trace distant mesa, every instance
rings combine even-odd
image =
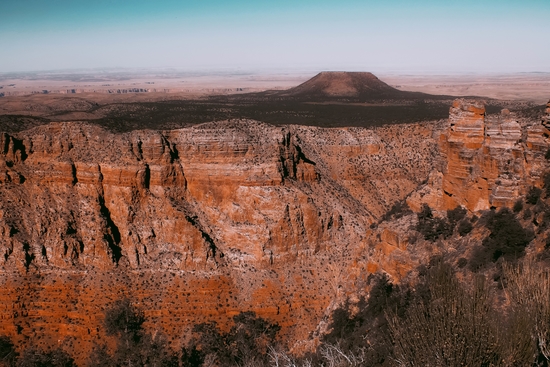
[[[369,93],[373,94],[388,93],[392,93],[396,90],[380,80],[370,72],[322,72],[298,86],[288,90],[288,95],[315,94],[319,94],[334,97],[357,97],[362,94]]]
[[[388,85],[373,74],[369,72],[359,72],[327,71],[318,74],[314,77],[296,87],[283,91],[278,92],[277,95],[283,97],[293,97],[298,99],[311,100],[336,99],[354,99],[366,101],[371,100],[398,99],[420,99],[432,96],[423,93],[409,92],[401,91]]]

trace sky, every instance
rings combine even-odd
[[[49,70],[107,68],[172,68],[186,70],[336,70],[438,73],[485,72],[550,72],[550,0],[419,0],[415,1],[397,0],[158,0],[0,0],[0,73]]]

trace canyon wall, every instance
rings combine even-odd
[[[439,157],[427,181],[411,193],[405,200],[414,213],[379,222],[375,228],[368,231],[367,238],[355,251],[354,258],[366,258],[366,268],[370,271],[382,270],[387,273],[396,281],[409,277],[419,265],[427,264],[431,257],[438,255],[447,255],[451,258],[469,257],[472,249],[481,244],[482,240],[489,234],[484,226],[465,237],[457,235],[449,240],[426,241],[416,230],[417,214],[424,204],[428,205],[438,218],[447,218],[447,211],[460,206],[479,216],[481,211],[493,208],[512,208],[518,200],[523,200],[532,187],[543,187],[543,176],[549,172],[550,166],[546,157],[550,145],[549,132],[550,102],[542,120],[519,117],[505,109],[500,114],[487,116],[483,102],[475,100],[456,99],[450,109],[449,120],[435,133],[439,134],[438,143]],[[543,248],[546,240],[541,236],[534,245],[538,248]]]
[[[276,127],[254,121],[236,120],[201,125],[173,131],[138,131],[116,135],[96,126],[79,123],[54,123],[12,135],[0,135],[0,275],[0,332],[10,335],[19,346],[61,347],[82,358],[95,343],[106,339],[101,320],[105,310],[116,300],[129,296],[146,313],[149,329],[165,334],[174,348],[179,348],[193,324],[213,320],[223,325],[236,313],[251,310],[283,327],[281,334],[285,341],[307,340],[311,331],[324,319],[333,301],[353,289],[367,289],[368,259],[355,257],[355,249],[363,246],[370,225],[396,201],[401,200],[417,187],[434,168],[438,144],[432,136],[437,122],[366,129],[354,128]]]
[[[549,146],[550,102],[542,122],[521,118],[505,110],[500,115],[486,116],[482,102],[457,99],[451,108],[449,121],[371,128],[325,128],[293,126],[277,127],[250,120],[230,120],[170,131],[136,131],[117,135],[93,125],[78,123],[54,123],[15,134],[0,135],[0,272],[0,333],[8,334],[20,347],[32,345],[39,347],[61,346],[81,360],[95,344],[106,339],[102,323],[104,311],[115,301],[128,296],[146,313],[148,330],[165,334],[175,350],[184,343],[193,324],[213,320],[224,326],[233,315],[250,310],[282,326],[281,338],[298,351],[311,345],[314,335],[326,326],[328,313],[348,295],[369,291],[369,275],[382,270],[398,281],[438,252],[457,250],[419,240],[413,230],[415,214],[389,221],[380,220],[393,204],[404,199],[415,212],[424,204],[440,212],[461,205],[474,212],[494,207],[509,207],[532,186],[542,187],[542,177],[548,165],[545,156]],[[473,239],[464,239],[460,251],[465,251]]]

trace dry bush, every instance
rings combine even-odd
[[[508,208],[502,208],[497,212],[492,210],[485,212],[480,220],[491,232],[482,242],[482,245],[475,248],[471,257],[469,265],[470,270],[475,272],[479,270],[492,262],[495,262],[501,258],[508,261],[513,261],[523,256],[525,252],[525,248],[534,237],[534,233],[527,228],[524,228],[513,213]]]
[[[320,353],[324,362],[324,366],[329,367],[348,367],[363,366],[365,362],[365,353],[364,348],[355,353],[351,352],[352,351],[345,352],[337,345],[323,344],[320,349]]]
[[[186,365],[192,365],[191,358],[195,359],[196,365],[206,366],[210,363],[217,366],[255,366],[266,365],[268,347],[276,343],[276,336],[280,329],[279,324],[272,324],[257,315],[253,312],[249,311],[240,313],[233,317],[234,324],[229,331],[223,332],[215,322],[203,323],[194,326],[193,330],[194,336],[183,351],[182,359]]]
[[[6,336],[0,334],[0,366],[5,367],[9,367],[14,366],[17,358],[17,353],[14,345],[10,338]]]
[[[421,211],[417,214],[418,220],[416,230],[424,236],[425,240],[429,241],[434,242],[441,237],[445,238],[449,238],[453,233],[454,225],[445,220],[445,219],[434,217],[431,208],[427,204],[423,204]],[[460,216],[460,212],[452,212],[450,217],[454,217],[456,215]]]
[[[531,187],[528,192],[526,196],[526,202],[533,205],[537,204],[540,198],[542,193],[542,189],[535,187]]]
[[[268,355],[270,359],[270,366],[275,367],[313,367],[311,360],[307,359],[300,361],[295,358],[284,351],[276,349],[272,347],[269,347]]]
[[[394,361],[397,366],[528,366],[534,361],[535,349],[529,334],[529,320],[519,314],[512,315],[504,321],[502,315],[499,316],[493,306],[493,300],[484,278],[479,275],[470,289],[465,288],[454,275],[452,269],[449,265],[441,263],[430,269],[427,275],[427,283],[430,293],[429,300],[417,302],[411,305],[405,317],[401,318],[396,315],[388,315],[391,336],[394,343]]]
[[[364,366],[366,362],[366,357],[364,349],[357,352],[346,351],[337,344],[323,344],[319,349],[320,359],[314,363],[311,359],[304,359],[300,360],[290,356],[285,352],[270,348],[269,355],[271,361],[270,365],[273,367],[310,367],[314,366],[333,367],[355,367]]]
[[[503,272],[507,285],[507,293],[516,312],[527,315],[530,323],[531,335],[537,345],[540,352],[548,362],[550,359],[550,270],[539,263],[535,263],[532,259],[528,258],[517,265],[503,264]]]
[[[464,219],[467,214],[467,210],[466,209],[459,206],[457,206],[457,207],[451,210],[447,210],[447,217],[449,221],[449,222],[453,227],[460,221]]]
[[[25,350],[17,362],[17,367],[76,367],[74,360],[64,351],[60,349],[55,349],[48,352],[31,348]]]

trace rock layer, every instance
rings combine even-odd
[[[101,322],[105,308],[121,297],[131,297],[146,313],[149,328],[165,334],[176,349],[192,325],[209,319],[224,323],[239,311],[251,310],[283,326],[282,333],[284,340],[304,340],[323,318],[332,301],[348,289],[365,287],[368,270],[350,254],[364,241],[369,225],[394,203],[408,195],[433,170],[437,142],[432,138],[433,124],[391,126],[374,129],[329,129],[298,127],[276,127],[252,121],[241,120],[205,124],[173,131],[136,131],[125,134],[112,134],[96,126],[76,123],[54,123],[14,135],[0,135],[0,282],[4,291],[0,295],[0,333],[9,333],[21,347],[30,342],[42,347],[57,345],[83,356],[105,336]]]
[[[419,210],[421,204],[425,203],[438,210],[452,209],[462,205],[472,212],[488,209],[492,207],[511,207],[519,197],[526,194],[531,186],[542,187],[542,177],[546,164],[544,154],[548,148],[548,130],[544,123],[521,120],[507,110],[503,110],[501,115],[486,117],[483,102],[460,99],[453,102],[447,127],[441,135],[439,147],[444,167],[440,172],[432,172],[430,184],[409,198],[408,202],[415,210]]]
[[[479,101],[458,99],[450,109],[450,117],[440,132],[439,144],[440,162],[436,164],[427,181],[408,196],[406,201],[414,212],[419,212],[424,203],[431,207],[435,216],[448,221],[446,211],[461,205],[470,211],[470,217],[483,215],[479,211],[492,208],[511,207],[533,187],[542,187],[544,174],[548,172],[548,161],[545,156],[550,144],[546,122],[549,114],[541,120],[523,119],[504,109],[499,115],[486,116],[483,103]],[[383,220],[371,230],[353,255],[369,271],[381,270],[389,274],[394,282],[406,278],[415,283],[415,270],[418,266],[427,264],[433,256],[443,256],[455,261],[472,257],[472,250],[479,246],[489,233],[483,225],[476,226],[470,234],[464,236],[456,234],[447,240],[442,233],[436,241],[425,240],[423,235],[413,229],[417,223],[417,213],[405,213],[402,217]],[[530,245],[532,251],[545,247],[545,236],[541,234]]]

